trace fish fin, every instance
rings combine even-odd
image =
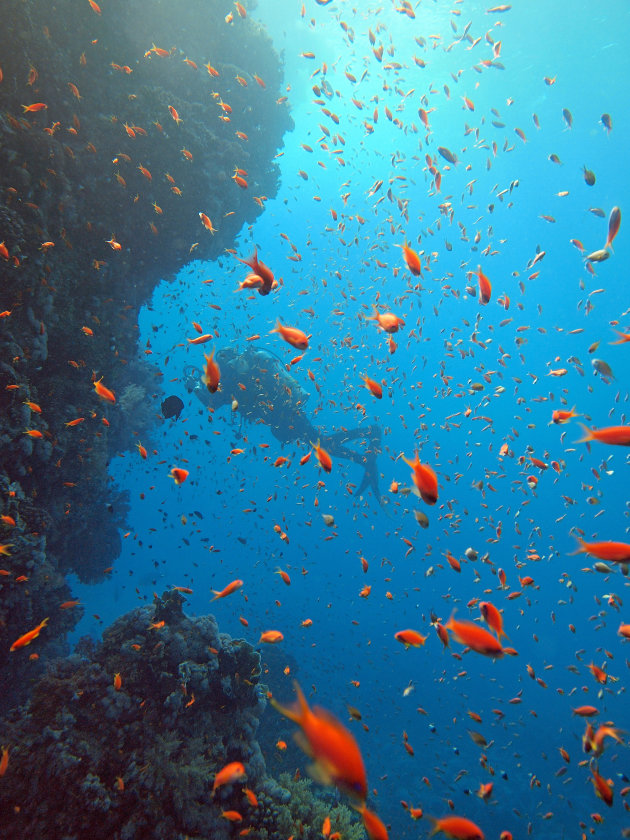
[[[591,429],[590,429],[582,423],[577,424],[581,427],[584,436],[575,443],[588,442],[593,441],[595,438]]]

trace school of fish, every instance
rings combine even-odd
[[[205,410],[203,433],[212,438],[210,455],[189,436],[198,406],[188,406],[187,429],[177,444],[142,446],[126,459],[152,500],[156,483],[198,507],[211,456],[230,477],[220,484],[230,502],[206,496],[216,508],[212,545],[222,543],[221,525],[238,507],[239,533],[256,535],[269,557],[252,567],[233,546],[203,597],[214,604],[220,623],[234,620],[255,633],[259,646],[287,647],[305,670],[342,670],[342,676],[312,687],[324,708],[309,705],[308,693],[295,682],[296,704],[284,705],[294,679],[268,688],[269,702],[293,725],[319,784],[337,787],[360,816],[370,840],[427,832],[458,840],[536,836],[630,836],[627,722],[607,710],[619,708],[627,680],[630,619],[622,617],[630,558],[627,480],[630,421],[625,412],[630,309],[617,284],[623,196],[597,192],[614,132],[611,113],[589,109],[600,158],[571,167],[560,159],[580,128],[567,104],[557,56],[548,57],[548,74],[530,82],[555,125],[534,111],[525,125],[521,88],[510,80],[511,4],[486,6],[455,0],[448,9],[428,0],[358,4],[308,0],[289,7],[305,47],[290,59],[301,71],[286,83],[287,95],[300,109],[284,194],[301,196],[293,210],[280,210],[274,242],[260,238],[254,225],[219,261],[227,282],[202,281],[184,304],[167,289],[164,306],[174,317],[165,327],[174,388],[178,358],[197,364],[210,398],[223,388],[217,350],[245,342],[274,350],[294,377],[318,393],[309,405],[322,429],[378,422],[385,432],[379,467],[384,499],[355,496],[357,474],[334,459],[318,439],[282,447],[251,424],[236,442],[231,425],[239,394],[226,415]],[[205,55],[184,59],[212,80],[219,119],[238,127],[238,115],[221,97],[221,72]],[[48,631],[49,617],[37,616],[10,645],[12,656],[29,656]],[[378,686],[368,686],[371,658],[409,685],[387,704]],[[257,801],[241,762],[233,761],[215,775],[212,796],[225,784],[241,784],[251,806]],[[93,374],[89,387],[99,399],[105,425],[119,406],[117,385]],[[24,83],[24,112],[40,132],[59,130],[45,102],[28,102],[31,83]],[[389,780],[403,775],[387,763],[393,754],[417,780],[412,793],[391,801]],[[135,61],[174,61],[180,46],[155,46],[113,70],[130,74]],[[545,779],[527,769],[531,745],[555,761]],[[190,246],[222,225],[200,207]],[[423,720],[441,707],[452,717],[450,732],[439,737]],[[178,592],[199,593],[193,567],[182,558]],[[4,515],[0,555],[10,575],[12,517]],[[238,1],[226,5],[225,27],[257,13]],[[231,187],[253,192],[243,163],[235,159]],[[336,557],[344,579],[319,572],[320,556]],[[37,418],[45,408],[27,401],[33,424],[23,432],[38,445]],[[282,606],[292,599],[312,612],[296,624]],[[567,219],[582,218],[565,242],[552,231]],[[593,615],[587,619],[571,605],[588,590]],[[454,764],[463,735],[477,760]],[[242,837],[250,832],[239,812],[225,811]],[[10,745],[1,745],[0,778],[10,771]],[[164,102],[175,131],[188,115]],[[107,2],[84,1],[94,16],[107,15]],[[598,632],[614,625],[615,643],[599,644]],[[533,217],[521,194],[533,191],[539,210]],[[149,192],[153,174],[143,161],[136,163]],[[125,691],[125,673],[111,674],[115,691]],[[114,233],[105,243],[116,256],[122,247]],[[180,515],[181,529],[193,541],[189,517]],[[533,162],[525,157],[530,146],[546,148]],[[562,279],[545,268],[551,262],[565,266]],[[337,717],[356,693],[347,723]],[[320,831],[328,840],[342,840],[327,824]],[[0,260],[17,260],[2,241]],[[575,633],[574,657],[563,654]],[[237,82],[265,87],[262,77]],[[66,421],[81,430],[84,416]],[[318,550],[303,550],[308,535]],[[66,82],[78,102],[78,85]]]

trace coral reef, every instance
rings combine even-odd
[[[235,234],[261,212],[265,198],[276,194],[278,178],[274,157],[292,123],[281,93],[282,65],[266,34],[250,16],[225,19],[235,9],[232,0],[109,0],[98,13],[88,3],[5,0],[0,38],[2,77],[0,99],[0,512],[16,523],[0,525],[0,543],[11,543],[11,555],[1,559],[8,576],[0,577],[0,664],[13,691],[27,690],[28,657],[8,657],[10,642],[47,615],[52,617],[41,642],[44,646],[77,623],[79,611],[59,612],[59,605],[72,596],[62,580],[72,571],[83,581],[99,581],[118,556],[127,509],[106,475],[111,457],[147,434],[159,409],[160,372],[148,363],[150,348],[139,359],[136,316],[156,285],[194,257],[211,259],[232,245]],[[117,397],[115,405],[98,398],[92,383],[99,378]],[[235,168],[247,170],[247,190],[230,180]],[[215,221],[214,235],[200,224],[200,210]]]
[[[138,838],[208,840],[227,840],[235,834],[233,824],[221,813],[235,810],[242,818],[238,826],[251,826],[260,840],[285,840],[290,835],[316,840],[326,815],[345,840],[358,840],[364,835],[355,815],[328,791],[321,799],[314,796],[309,782],[283,774],[278,783],[268,773],[255,735],[266,697],[259,684],[261,671],[260,654],[246,642],[220,633],[212,615],[189,619],[182,611],[183,596],[171,590],[150,605],[122,616],[107,629],[99,646],[83,639],[74,655],[57,661],[35,686],[31,700],[0,722],[0,743],[9,745],[9,765],[0,785],[0,804],[4,836],[37,840],[67,840],[89,836],[93,840],[134,840]],[[243,762],[247,779],[212,790],[214,775],[229,762]],[[254,791],[259,804],[249,802],[243,788]]]

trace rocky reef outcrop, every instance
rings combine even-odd
[[[279,782],[269,775],[256,737],[258,722],[266,703],[261,677],[261,656],[248,642],[220,633],[212,615],[190,618],[182,612],[182,595],[171,590],[153,603],[120,617],[105,632],[100,645],[84,639],[74,656],[58,660],[36,684],[30,701],[0,721],[0,743],[8,745],[10,759],[0,787],[3,836],[36,840],[135,840],[140,838],[206,840],[227,840],[248,826],[259,840],[284,840],[292,834],[310,840],[320,837],[324,818],[329,815],[333,831],[341,831],[345,840],[357,840],[364,835],[355,815],[328,793],[321,799],[314,795],[309,782],[284,774]],[[215,774],[230,762],[242,762],[247,778],[212,790]]]
[[[70,0],[6,0],[0,32],[0,509],[0,545],[4,545],[0,583],[0,664],[12,689],[1,701],[5,708],[27,688],[27,657],[8,657],[11,641],[50,615],[43,645],[75,625],[81,610],[59,610],[72,596],[65,579],[70,571],[86,582],[100,581],[118,556],[127,510],[125,495],[107,480],[110,457],[147,435],[159,412],[160,372],[151,362],[151,347],[137,348],[137,313],[157,283],[194,258],[213,258],[228,248],[244,223],[253,221],[279,186],[275,155],[292,123],[282,91],[282,64],[264,30],[248,15],[240,16],[231,0],[108,0],[100,4]],[[115,394],[116,403],[99,397],[93,385],[98,380]],[[200,212],[211,220],[212,232],[201,223]]]

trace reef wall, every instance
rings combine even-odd
[[[243,18],[229,0],[108,0],[99,4],[85,0],[5,0],[0,38],[0,479],[0,546],[0,662],[11,688],[0,701],[4,708],[22,698],[37,664],[8,650],[17,637],[50,615],[39,649],[77,624],[81,608],[59,610],[72,597],[65,578],[70,571],[86,582],[100,581],[117,556],[127,511],[125,496],[108,481],[107,468],[112,455],[133,445],[156,421],[161,372],[150,364],[150,347],[139,353],[136,315],[156,284],[193,258],[213,258],[229,247],[244,223],[253,221],[279,186],[275,156],[292,121],[281,91],[282,64],[264,30],[247,14]],[[93,384],[98,379],[115,394],[116,403],[98,397]],[[207,215],[213,231],[202,224],[199,213]]]

